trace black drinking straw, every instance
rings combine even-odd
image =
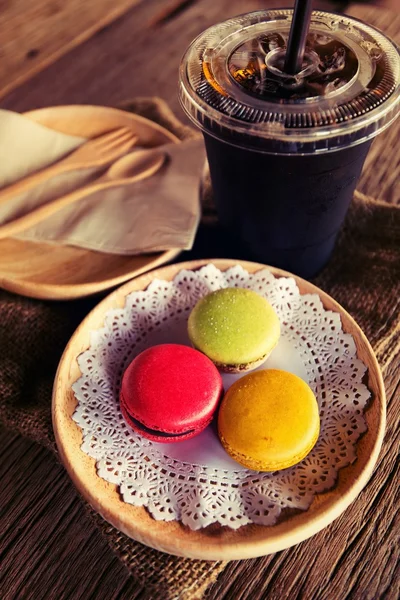
[[[284,69],[285,73],[291,74],[295,74],[301,71],[303,60],[307,35],[311,18],[312,6],[312,0],[296,0],[294,10],[287,48]]]

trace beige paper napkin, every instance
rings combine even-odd
[[[84,138],[67,135],[56,132],[33,121],[20,114],[11,111],[0,109],[0,188],[10,184],[26,176],[35,171],[43,168],[60,159],[85,142]]]
[[[60,211],[51,217],[14,236],[20,239],[76,246],[103,252],[128,255],[159,251],[175,248],[188,249],[192,247],[200,216],[199,183],[205,160],[205,153],[203,141],[198,139],[162,146],[167,155],[167,161],[157,174],[143,181],[123,187],[117,187],[95,193]],[[0,223],[5,223],[25,214],[35,208],[84,185],[97,178],[105,168],[74,171],[54,177],[31,191],[15,197],[0,208]],[[46,165],[43,155],[47,148],[41,149],[42,161],[39,168],[34,160],[32,142],[24,157],[24,175]],[[53,147],[64,148],[72,141],[61,139],[68,136],[47,130],[53,137]],[[23,121],[27,121],[33,137],[37,135],[36,131],[30,128],[31,122],[25,116],[17,115],[19,130],[23,130],[25,126]],[[5,157],[4,170],[11,172],[10,164],[16,164]],[[2,133],[0,129],[0,148],[3,143]],[[36,167],[29,170],[32,163]],[[54,161],[54,155],[49,163]]]
[[[175,144],[170,144],[163,146],[168,158],[165,166],[153,176],[142,181],[126,186],[95,193],[72,206],[66,208],[18,236],[22,239],[46,241],[56,243],[67,243],[103,252],[121,254],[133,254],[165,250],[174,248],[191,249],[194,240],[200,215],[199,182],[205,159],[204,144],[202,140],[193,140]]]

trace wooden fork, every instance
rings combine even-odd
[[[133,183],[150,177],[160,170],[166,161],[166,153],[160,148],[136,150],[120,158],[113,164],[109,168],[104,175],[87,186],[76,190],[35,209],[26,214],[0,226],[0,239],[13,236],[51,216],[63,208],[76,202],[97,191],[129,185]]]
[[[90,140],[79,147],[75,151],[65,158],[10,185],[0,191],[0,205],[4,204],[12,198],[31,189],[51,177],[73,170],[104,166],[113,162],[119,157],[129,151],[137,141],[138,137],[129,128],[121,128],[112,131],[97,138]]]

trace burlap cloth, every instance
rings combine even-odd
[[[393,155],[387,158],[386,172],[390,175],[390,190],[385,190],[382,178],[373,185],[374,179],[369,171],[359,183],[362,187],[367,176],[370,196],[383,194],[391,198],[392,205],[359,194],[354,199],[342,234],[330,264],[314,282],[341,303],[362,327],[373,346],[384,374],[391,361],[397,360],[400,343],[399,310],[400,288],[400,207],[394,206],[396,179],[392,170],[399,168]],[[58,361],[67,342],[77,325],[101,297],[68,302],[39,301],[0,291],[0,423],[36,441],[57,453],[51,426],[51,394],[53,381]],[[144,586],[151,597],[186,600],[200,598],[208,587],[223,569],[226,563],[198,561],[170,556],[146,547],[126,537],[104,521],[86,505],[88,513],[111,547],[135,578]],[[236,257],[226,244],[216,221],[209,188],[203,200],[203,218],[193,251],[181,254],[180,260],[202,257]],[[124,107],[158,122],[172,131],[182,139],[198,134],[180,123],[161,100],[141,98]]]

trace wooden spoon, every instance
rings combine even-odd
[[[95,192],[110,188],[124,186],[148,178],[157,172],[166,161],[166,153],[160,149],[140,149],[126,155],[115,162],[102,177],[98,178],[95,182],[52,201],[31,211],[27,214],[15,219],[0,226],[0,239],[12,236],[46,219],[63,208],[72,204]]]
[[[133,133],[129,128],[119,128],[101,136],[90,140],[83,144],[65,158],[18,181],[6,187],[0,191],[0,204],[3,205],[12,198],[18,195],[26,192],[52,177],[72,170],[85,169],[91,167],[95,167],[108,166],[130,150],[138,140],[138,136]]]

